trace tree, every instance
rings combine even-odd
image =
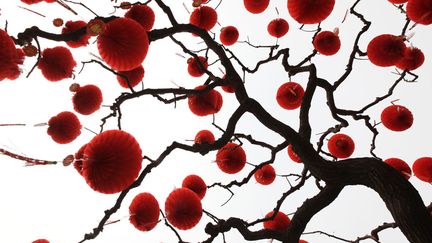
[[[232,242],[272,239],[298,243],[300,238],[312,242],[357,242],[384,239],[391,241],[432,242],[430,159],[414,166],[414,160],[428,156],[427,135],[429,120],[424,102],[427,98],[429,67],[428,24],[432,2],[424,0],[398,1],[337,1],[285,1],[281,3],[262,1],[219,1],[171,2],[160,0],[128,4],[118,2],[36,1],[2,2],[2,35],[0,75],[2,79],[2,147],[0,151],[6,157],[25,161],[27,168],[8,160],[2,163],[2,184],[6,190],[2,215],[7,215],[7,241],[31,241],[41,238],[63,242],[106,242],[131,241]],[[357,197],[350,186],[361,186],[377,193],[382,200],[369,200],[377,205],[373,214],[384,213],[378,221],[366,223],[361,231],[352,228],[352,234],[334,232],[329,224],[336,223],[320,216],[339,200],[369,202],[368,198]],[[155,226],[153,217],[133,218],[141,213],[154,212],[154,200],[147,194],[141,194],[142,200],[153,200],[148,209],[139,211],[140,203],[129,213],[129,205],[140,192],[151,193],[160,206],[159,223]],[[188,189],[180,189],[183,178],[190,174],[199,174],[207,185],[207,192],[202,200]],[[389,158],[400,158],[408,162],[417,177],[428,183],[412,178],[408,182],[406,166],[397,171],[383,161]],[[149,5],[157,18],[153,28],[149,13],[124,17],[125,11]],[[208,135],[194,141],[196,132],[205,129],[214,133],[214,140]],[[144,224],[134,223],[148,232],[137,231],[128,222],[129,216]],[[135,84],[133,75],[140,76],[138,68],[144,60],[145,74]],[[294,163],[288,156],[287,149],[296,154],[302,163]],[[186,206],[186,217],[176,216],[176,208]],[[37,224],[40,217],[49,218],[44,225]],[[383,201],[392,218],[385,215]],[[398,228],[402,234],[393,231],[387,236],[391,228]],[[147,16],[140,26],[138,16]],[[86,100],[88,92],[97,98]],[[52,25],[64,26],[64,32]],[[362,205],[348,207],[353,211]],[[123,226],[127,233],[120,233]]]

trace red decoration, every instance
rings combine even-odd
[[[318,33],[316,37],[314,38],[313,43],[315,50],[320,53],[320,54],[328,56],[336,54],[340,48],[341,44],[339,37],[336,33],[329,31],[323,31],[319,33]]]
[[[32,242],[33,243],[50,243],[48,240],[44,239],[39,239]]]
[[[197,196],[202,200],[204,197],[206,193],[207,187],[204,181],[200,176],[196,175],[193,174],[186,177],[184,179],[182,183],[182,187],[185,188],[187,188],[191,190],[196,193]]]
[[[268,220],[263,222],[264,228],[267,229],[268,229],[281,232],[285,231],[291,222],[291,221],[287,215],[279,211],[272,220]],[[273,214],[273,210],[265,215],[266,218],[272,216]]]
[[[44,0],[21,0],[21,2],[28,4],[34,4],[42,2]]]
[[[175,227],[181,230],[187,230],[192,228],[198,224],[202,216],[202,207],[200,199],[194,192],[189,189],[185,188],[178,188],[171,192],[167,198],[165,204],[165,211],[167,220]]]
[[[303,24],[315,24],[319,23],[324,20],[330,15],[334,8],[335,0],[320,0],[316,1],[306,0],[288,0],[287,3],[289,13],[298,23]]]
[[[119,130],[108,130],[97,135],[88,143],[85,149],[82,164],[82,174],[89,186],[94,190],[102,193],[111,194],[119,192],[130,186],[135,180],[141,170],[142,154],[140,146],[133,136],[126,132]]]
[[[308,241],[304,240],[302,240],[300,239],[298,243],[308,243]]]
[[[289,29],[289,25],[287,21],[285,19],[279,18],[275,18],[277,19],[274,19],[268,24],[267,29],[268,33],[272,36],[278,38],[284,37],[283,36],[287,33]]]
[[[301,163],[302,163],[301,158],[293,151],[291,143],[290,145],[288,145],[287,149],[288,155],[292,161],[293,160],[294,162]]]
[[[22,48],[22,52],[23,51],[25,56],[30,57],[36,56],[38,54],[38,50],[36,46],[29,44],[31,45],[27,45]]]
[[[393,131],[402,131],[406,130],[412,126],[413,122],[413,116],[410,110],[409,111],[406,107],[399,105],[391,105],[384,109],[381,114],[381,121],[384,126],[389,129]]]
[[[137,195],[135,197],[132,201],[129,207],[129,211],[130,215],[129,219],[132,225],[137,229],[141,231],[149,231],[153,229],[157,224],[159,219],[160,209],[158,202],[154,196],[149,193],[145,192]]]
[[[254,173],[254,176],[257,182],[263,185],[268,185],[272,183],[275,179],[276,175],[275,170],[270,164],[268,164],[259,169]]]
[[[407,70],[409,71],[414,70],[421,66],[424,62],[425,58],[423,52],[419,49],[414,47],[410,47],[405,49],[404,54],[402,59],[396,63],[396,67],[403,70]]]
[[[404,43],[403,37],[396,36],[388,34],[384,34],[376,37],[370,41],[367,47],[367,54],[370,61],[374,64],[378,66],[384,67],[393,66],[403,58],[406,47]]]
[[[239,33],[236,27],[232,26],[229,26],[222,28],[220,34],[220,40],[222,44],[226,46],[230,46],[236,43],[239,37]]]
[[[18,65],[23,64],[24,58],[24,53],[21,49],[17,49],[12,39],[5,31],[0,29],[0,81],[7,79],[14,80],[18,78],[21,73],[20,72]]]
[[[406,11],[408,18],[415,22],[419,24],[427,25],[432,24],[432,0],[409,0],[406,6]]]
[[[350,156],[351,156],[354,151],[355,147],[355,144],[353,140],[349,136],[345,134],[340,133],[332,136],[329,140],[327,145],[328,145],[329,152],[335,157],[338,158],[346,158]]]
[[[39,62],[38,67],[41,71],[44,77],[48,80],[54,82],[59,81],[66,78],[70,78],[73,72],[73,68],[77,65],[69,49],[61,46],[52,48],[47,48],[42,52],[42,56]]]
[[[226,84],[228,85],[223,85],[221,86],[222,90],[223,90],[228,93],[233,93],[235,92],[235,88],[233,84]],[[226,80],[226,76],[225,74],[222,78],[222,81],[224,82],[228,81]]]
[[[65,25],[62,30],[62,34],[69,33],[76,31],[87,26],[87,23],[83,21],[79,20],[77,21],[67,21]],[[82,47],[88,45],[90,37],[88,34],[83,34],[78,40],[74,41],[67,41],[66,43],[69,47],[74,48]]]
[[[120,74],[126,76],[127,80],[119,75],[117,76],[117,80],[122,88],[129,88],[127,81],[129,81],[129,83],[132,88],[139,84],[142,80],[144,76],[145,72],[143,67],[142,65],[138,66],[138,67],[128,71],[124,71],[118,72]]]
[[[205,143],[209,144],[214,142],[215,140],[215,138],[212,132],[208,130],[200,130],[196,135],[194,141],[197,144],[201,144]]]
[[[80,122],[74,113],[68,111],[64,111],[53,117],[48,121],[48,127],[47,132],[52,138],[56,142],[60,144],[66,144],[71,142],[77,138],[81,133],[81,126]]]
[[[93,85],[84,85],[86,86],[79,87],[72,99],[75,111],[83,115],[89,115],[96,111],[100,109],[103,100],[101,91],[97,86]]]
[[[403,4],[409,1],[407,0],[387,0],[390,2],[394,4]]]
[[[276,99],[278,103],[281,107],[285,109],[290,110],[296,109],[300,107],[304,93],[304,91],[301,85],[297,83],[293,82],[287,82],[280,86],[277,92]]]
[[[244,5],[247,11],[251,12],[249,13],[257,14],[261,13],[265,11],[269,4],[269,0],[244,0]]]
[[[412,168],[415,176],[421,180],[425,182],[432,183],[432,158],[430,157],[424,157],[417,159],[413,164]]]
[[[190,95],[188,98],[188,105],[190,109],[195,115],[200,116],[204,116],[214,114],[218,112],[221,108],[223,102],[221,94],[217,91],[212,89],[206,92],[199,94]],[[202,90],[206,88],[206,85],[203,85],[196,87],[195,90]]]
[[[228,174],[233,174],[237,173],[242,170],[246,163],[246,154],[242,147],[235,143],[231,142],[230,142],[220,149],[218,151],[216,155],[216,161],[219,168],[224,172]]]
[[[408,164],[404,161],[398,158],[391,158],[384,160],[385,163],[392,167],[403,175],[407,180],[410,179],[412,173],[411,169]]]
[[[97,44],[100,55],[105,62],[114,69],[118,71],[126,71],[131,70],[141,65],[147,54],[149,46],[149,42],[147,33],[141,25],[135,21],[128,18],[117,18],[107,23],[105,31],[98,36]]]
[[[146,31],[150,31],[152,28],[155,21],[155,15],[153,11],[149,6],[145,5],[134,5],[133,7],[128,10],[125,14],[125,17],[128,18],[132,19],[139,23]]]
[[[189,58],[187,62],[188,63],[188,67],[187,69],[189,74],[193,77],[200,77],[204,74],[208,67],[208,64],[206,58],[202,56],[198,56],[199,61],[198,61],[193,57]],[[199,64],[200,62],[204,68],[204,71]]]
[[[97,36],[103,33],[106,29],[106,25],[104,21],[96,18],[91,20],[87,23],[86,29],[86,33],[90,36]]]
[[[214,27],[216,25],[217,21],[217,12],[212,8],[208,6],[202,6],[198,8],[193,9],[195,10],[190,14],[190,24],[194,25],[198,27],[208,31]]]

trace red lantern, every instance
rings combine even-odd
[[[268,229],[281,232],[285,231],[291,222],[291,221],[287,215],[279,211],[279,212],[276,213],[275,217],[271,220],[264,221],[263,224],[265,229]],[[273,214],[273,210],[265,215],[266,218],[272,216]]]
[[[38,64],[38,67],[41,71],[44,77],[48,80],[54,82],[62,80],[66,78],[70,78],[73,72],[73,68],[77,65],[69,49],[61,46],[52,48],[47,48],[43,50],[41,58]]]
[[[402,59],[396,63],[396,67],[402,70],[407,70],[409,71],[414,70],[421,66],[424,62],[425,57],[423,53],[420,49],[413,47],[409,48],[406,48]]]
[[[197,144],[202,144],[204,143],[209,144],[214,142],[215,140],[215,138],[212,132],[208,130],[200,130],[196,135],[194,141]]]
[[[192,228],[198,224],[202,216],[202,207],[200,199],[197,194],[189,189],[185,188],[178,188],[171,192],[167,198],[165,204],[165,211],[167,220],[175,227],[181,230],[187,230]]]
[[[199,61],[198,61],[193,57],[189,58],[187,62],[188,63],[188,67],[187,69],[189,74],[193,77],[200,77],[204,74],[208,67],[207,59],[206,58],[202,56],[198,56]],[[204,69],[201,67],[200,62],[204,68]]]
[[[214,90],[209,90],[209,91],[199,94],[190,95],[188,98],[188,105],[190,109],[195,115],[200,116],[204,116],[214,114],[218,112],[221,108],[223,102],[221,94],[218,91]],[[203,85],[196,87],[195,90],[201,90],[205,89],[206,85]]]
[[[329,152],[335,157],[338,158],[346,158],[350,156],[351,156],[354,151],[355,147],[355,144],[353,140],[348,135],[339,133],[332,136],[329,140],[327,145],[328,145]]]
[[[89,186],[94,190],[102,193],[111,194],[123,191],[133,183],[141,170],[142,155],[141,149],[138,143],[133,136],[126,132],[119,130],[108,130],[97,135],[88,143],[84,151],[82,162],[82,174]]]
[[[275,170],[270,164],[268,164],[259,169],[254,173],[254,176],[257,182],[263,185],[268,185],[272,183],[275,179],[276,175]]]
[[[407,180],[410,179],[412,172],[408,164],[404,161],[398,158],[390,158],[383,161],[385,162],[385,163],[392,167],[403,175]]]
[[[432,23],[432,0],[409,0],[406,6],[406,13],[409,19],[419,24],[428,25]]]
[[[430,157],[424,157],[417,159],[413,164],[412,168],[415,176],[421,180],[425,182],[432,183],[432,158]]]
[[[12,39],[5,31],[0,29],[0,81],[7,79],[14,80],[18,78],[21,73],[18,65],[23,64],[24,58],[24,53],[21,49],[17,49]]]
[[[288,22],[284,19],[280,18],[278,18],[273,20],[268,24],[267,29],[268,33],[272,36],[277,38],[281,38],[282,37],[288,32],[289,28]]]
[[[187,175],[189,176],[185,177],[182,183],[182,187],[185,188],[187,188],[191,190],[196,193],[197,196],[202,200],[204,197],[206,193],[207,187],[204,181],[200,176],[196,175]]]
[[[78,30],[87,26],[87,23],[83,21],[79,20],[77,21],[67,21],[65,25],[62,30],[62,34],[70,33]],[[67,41],[66,43],[69,47],[74,48],[76,48],[88,45],[90,37],[88,34],[84,34],[77,40],[71,41]]]
[[[410,110],[403,106],[397,105],[391,105],[384,109],[381,114],[381,121],[384,126],[389,129],[393,131],[402,131],[406,130],[412,126],[413,122],[413,116]]]
[[[384,67],[393,66],[403,58],[406,47],[403,40],[403,37],[396,36],[388,34],[384,34],[376,37],[369,42],[367,49],[367,54],[370,61],[374,64],[378,66]]]
[[[232,26],[228,26],[221,29],[220,38],[221,43],[226,46],[230,46],[236,43],[239,37],[239,33],[236,27]]]
[[[48,240],[44,239],[39,239],[32,242],[33,243],[50,243]]]
[[[285,109],[290,110],[296,109],[300,107],[304,93],[304,91],[301,85],[297,83],[293,82],[287,82],[280,86],[277,92],[276,99],[278,103],[281,107]]]
[[[294,162],[301,163],[302,163],[301,158],[293,151],[291,143],[290,145],[288,145],[287,149],[288,155],[292,161],[293,160]]]
[[[403,4],[409,1],[407,0],[387,0],[390,2],[394,4]]]
[[[145,5],[133,5],[133,7],[128,10],[125,15],[126,18],[129,18],[134,20],[140,24],[146,31],[150,31],[152,29],[155,19],[155,15],[153,11],[149,6]]]
[[[322,31],[314,38],[313,43],[315,50],[321,54],[324,55],[328,56],[336,54],[340,48],[341,44],[339,37],[336,33],[329,31]]]
[[[216,25],[217,21],[217,12],[212,8],[208,6],[202,6],[198,8],[193,9],[195,10],[190,14],[190,24],[194,25],[198,27],[208,31],[214,27]]]
[[[303,24],[315,24],[319,23],[327,18],[331,13],[334,7],[335,0],[317,0],[313,1],[309,0],[288,0],[287,3],[289,13],[298,23]]]
[[[135,196],[131,203],[129,207],[129,212],[130,216],[129,219],[132,225],[137,229],[141,231],[149,231],[153,229],[157,225],[159,218],[160,210],[158,202],[152,194],[145,192],[146,193],[141,193]]]
[[[242,170],[246,163],[246,154],[242,147],[235,143],[230,142],[220,149],[218,151],[216,155],[216,161],[219,168],[224,172],[228,174],[233,174],[237,173]]]
[[[138,67],[128,71],[122,71],[118,72],[120,75],[117,75],[117,80],[121,87],[125,88],[129,88],[128,83],[129,80],[129,83],[132,88],[139,84],[142,80],[144,76],[145,72],[143,67],[142,65],[138,66]],[[128,79],[127,80],[121,76],[122,75],[126,77]]]
[[[75,111],[83,115],[89,115],[96,111],[100,109],[103,100],[101,91],[97,86],[93,85],[84,85],[86,86],[79,87],[74,95],[72,99]]]
[[[257,14],[261,13],[264,11],[265,11],[269,4],[269,0],[244,0],[244,5],[247,11],[251,12],[249,13]]]
[[[147,54],[149,46],[149,42],[147,33],[141,25],[132,19],[126,18],[117,18],[107,23],[105,31],[97,37],[97,44],[100,55],[105,62],[114,69],[118,71],[126,71],[131,70],[141,65]]]
[[[71,142],[77,138],[81,133],[81,126],[80,122],[74,113],[68,111],[64,111],[53,117],[48,121],[48,127],[47,132],[52,138],[56,142],[60,144],[66,144]]]

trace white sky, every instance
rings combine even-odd
[[[2,199],[0,203],[0,242],[23,243],[46,237],[53,243],[77,242],[97,225],[105,210],[114,205],[117,195],[107,195],[94,192],[72,167],[54,166],[23,167],[24,162],[0,156],[0,180]],[[43,122],[62,111],[73,111],[69,86],[72,82],[97,84],[103,91],[105,105],[110,105],[123,90],[117,83],[114,76],[95,64],[88,65],[76,78],[53,83],[45,80],[37,68],[27,80],[26,75],[36,60],[28,57],[23,68],[22,78],[14,81],[2,81],[0,87],[0,123],[27,123],[27,127],[0,127],[0,147],[32,157],[49,160],[62,160],[66,155],[74,153],[95,135],[85,130],[72,144],[57,145],[46,133],[46,127],[32,127],[38,123]],[[93,242],[177,242],[174,233],[161,223],[152,231],[145,233],[136,230],[128,221],[128,207],[134,196],[140,192],[149,192],[154,194],[162,208],[166,197],[173,188],[180,186],[184,177],[193,173],[200,175],[208,184],[218,181],[226,183],[244,178],[253,167],[247,166],[237,175],[224,175],[213,162],[215,151],[203,156],[175,150],[160,166],[147,176],[140,187],[131,191],[124,201],[123,206],[111,219],[123,219],[118,223],[106,226],[104,230]],[[426,26],[417,26],[411,33],[416,32],[411,42],[425,52],[426,62],[415,72],[421,76],[416,83],[401,83],[391,98],[370,109],[367,114],[379,122],[379,113],[395,99],[401,99],[398,103],[409,108],[414,113],[414,126],[406,132],[394,133],[379,125],[376,153],[383,158],[398,157],[412,164],[415,159],[425,156],[431,156],[430,129],[432,118],[429,114],[432,64],[431,60],[430,31]],[[197,117],[190,112],[185,101],[179,102],[176,107],[162,104],[152,97],[144,97],[124,103],[122,127],[137,138],[144,154],[154,159],[173,141],[185,142],[202,129],[210,129],[217,137],[222,134],[211,125],[212,117]],[[336,201],[313,218],[305,231],[320,230],[353,240],[381,224],[393,220],[376,192],[358,186],[345,188]],[[278,42],[284,47],[290,46],[293,64],[312,51],[311,33],[299,31],[300,25],[287,15],[286,1],[272,1],[266,11],[259,15],[248,14],[240,1],[223,1],[218,10],[220,25],[235,25],[240,30],[240,40],[250,39],[253,44],[270,45],[276,41],[267,34],[266,26],[270,20],[277,17],[275,6],[290,25],[290,31]],[[229,192],[216,188],[209,190],[202,202],[204,209],[221,218],[232,216],[253,220],[262,217],[275,206],[275,202],[289,186],[285,179],[278,177],[274,183],[265,187],[252,180],[240,189],[234,188],[235,196],[226,206],[219,207],[229,196]],[[144,63],[145,72],[144,84],[146,88],[163,87],[175,87],[173,83],[188,88],[198,87],[206,78],[193,78],[187,75],[186,60],[175,54],[183,51],[166,39],[151,44],[148,55]],[[355,109],[363,106],[386,92],[396,78],[392,68],[378,68],[366,61],[356,61],[352,77],[343,84],[335,95],[340,108]],[[57,5],[43,3],[29,7],[47,17],[42,17],[16,7],[25,5],[17,0],[2,0],[0,4],[0,27],[3,28],[7,19],[9,33],[14,35],[33,25],[54,32],[61,31],[51,25],[52,19],[60,17],[66,20],[88,20],[93,17],[85,9],[71,5],[80,15],[75,16]],[[346,11],[353,1],[337,1],[334,12],[322,25],[323,30],[332,30],[339,26],[342,49],[333,57],[317,56],[313,60],[317,65],[319,76],[331,82],[343,73],[352,42],[361,25],[355,17],[349,16],[344,24],[340,24]],[[250,96],[256,98],[276,117],[297,129],[298,123],[298,110],[288,111],[279,107],[275,99],[276,89],[288,79],[281,66],[265,64],[256,75],[246,75],[246,87]],[[363,36],[360,47],[365,50],[367,43],[376,35],[385,33],[399,34],[404,23],[404,16],[386,0],[363,0],[357,9],[373,22],[370,32]],[[320,133],[335,124],[326,108],[324,92],[318,88],[311,112],[313,134]],[[247,114],[239,123],[237,132],[248,134],[253,131],[253,136],[275,145],[283,141],[280,137],[266,129]],[[350,121],[350,127],[343,130],[356,141],[356,149],[353,156],[368,156],[371,134],[360,122]],[[281,212],[294,213],[305,199],[318,193],[313,180],[309,180],[305,187],[284,202]],[[251,67],[268,55],[266,50],[252,49],[244,44],[237,43],[231,48],[244,63]],[[285,149],[277,157],[274,165],[278,174],[300,173],[303,166],[289,160]],[[232,94],[225,93],[219,89],[224,99],[223,109],[216,115],[216,124],[226,127],[227,119],[238,105]],[[197,242],[207,238],[203,230],[210,218],[203,216],[201,222],[192,230],[181,232],[183,240]],[[105,107],[90,116],[77,115],[87,129],[98,131],[101,118],[110,113]],[[244,143],[249,163],[258,164],[269,158],[269,151]],[[110,0],[82,1],[102,16],[107,16],[112,10]],[[419,191],[427,205],[432,201],[431,186],[413,177],[409,180]],[[387,230],[379,234],[383,242],[403,243],[407,242],[399,230]],[[188,14],[182,5],[183,1],[166,1],[180,22],[188,22]],[[77,62],[90,60],[89,52],[98,53],[93,43],[88,49],[72,50]],[[156,12],[155,28],[166,27],[170,24],[153,1],[150,5]],[[184,34],[177,37],[193,49],[202,49],[199,39]],[[301,238],[313,243],[330,243],[339,241],[320,235],[306,235]],[[235,230],[226,234],[227,242],[245,242]],[[308,78],[304,75],[297,75],[292,80],[305,86]],[[41,40],[42,48],[64,44]],[[111,119],[106,128],[115,128],[116,119]],[[222,75],[215,64],[209,69],[216,74]],[[314,135],[312,139],[315,144],[320,135]],[[213,31],[218,34],[221,26],[216,26]],[[81,69],[80,63],[75,69],[76,73]],[[214,242],[223,242],[219,236]],[[214,1],[209,6],[216,6],[218,2]],[[210,63],[216,59],[211,55]]]

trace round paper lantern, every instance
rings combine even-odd
[[[329,31],[323,31],[319,33],[318,33],[316,37],[314,38],[313,43],[315,50],[321,54],[324,55],[328,56],[336,54],[340,48],[341,44],[339,37],[336,33]]]
[[[355,144],[351,137],[345,134],[340,133],[332,136],[329,140],[327,145],[328,145],[329,152],[335,157],[338,158],[346,158],[350,156],[351,156],[354,151],[355,147]]]
[[[132,88],[139,84],[142,80],[144,76],[145,72],[143,67],[142,65],[138,66],[138,67],[128,71],[124,71],[118,72],[120,74],[126,76],[127,80],[121,76],[119,75],[117,76],[117,80],[121,87],[125,88],[129,88],[128,83],[129,80],[129,83]]]
[[[78,30],[87,26],[87,23],[83,21],[79,20],[77,21],[67,21],[65,25],[62,30],[62,34],[73,32]],[[69,47],[74,48],[76,48],[88,45],[90,37],[89,35],[85,34],[75,41],[67,41],[66,43]]]
[[[276,213],[275,217],[271,220],[264,221],[263,224],[265,229],[268,229],[281,232],[285,231],[291,222],[291,221],[287,215],[279,211],[279,212]],[[273,215],[273,210],[265,215],[265,217],[269,217]]]
[[[228,93],[233,93],[235,92],[235,88],[233,84],[225,84],[227,85],[223,85],[221,86],[222,90]],[[222,78],[222,81],[226,83],[227,82],[226,77],[226,76],[225,74]]]
[[[304,91],[301,85],[297,83],[293,82],[289,82],[285,83],[279,87],[277,92],[276,99],[278,103],[281,107],[285,109],[290,110],[296,109],[300,107],[304,93]]]
[[[171,192],[167,198],[165,204],[165,212],[167,220],[175,227],[181,230],[187,230],[192,228],[198,224],[202,216],[202,207],[200,199],[197,194],[189,189],[185,188],[178,188]]]
[[[264,11],[265,11],[269,4],[269,0],[244,0],[244,5],[247,11],[251,12],[249,13],[257,14],[261,13]]]
[[[21,0],[21,2],[28,4],[34,4],[42,2],[44,0]]]
[[[370,61],[374,64],[378,66],[385,67],[392,66],[394,65],[403,58],[406,47],[402,37],[392,35],[388,34],[384,34],[376,37],[372,39],[369,43],[367,47],[367,54]]]
[[[432,0],[409,0],[406,6],[406,13],[409,19],[419,24],[428,25],[432,23]]]
[[[275,19],[274,19],[268,24],[267,29],[268,33],[272,36],[278,38],[280,38],[284,36],[288,32],[289,28],[288,22],[285,19],[279,18]]]
[[[413,123],[413,116],[410,110],[403,106],[399,105],[391,105],[384,109],[381,114],[381,121],[384,126],[389,129],[393,131],[398,131],[396,132],[404,131],[411,127]]]
[[[129,219],[132,225],[137,229],[141,231],[149,231],[153,229],[157,224],[159,219],[160,209],[158,202],[154,196],[149,193],[145,192],[137,195],[135,197],[132,201],[129,207],[129,212],[130,216]]]
[[[411,169],[408,164],[404,161],[398,158],[391,158],[384,160],[385,163],[392,167],[403,175],[407,180],[410,179],[412,173]]]
[[[190,109],[195,115],[200,116],[204,116],[214,114],[218,112],[221,108],[223,102],[221,94],[218,91],[214,90],[209,90],[209,91],[199,94],[190,95],[188,98],[188,105]],[[206,85],[203,85],[196,87],[195,90],[201,90],[205,89]]]
[[[23,64],[24,58],[24,53],[21,49],[17,49],[12,39],[5,31],[0,29],[0,81],[5,79],[14,80],[18,78],[21,73],[18,65]]]
[[[198,27],[208,31],[214,27],[216,25],[217,21],[217,12],[212,8],[208,6],[202,6],[198,8],[193,9],[195,10],[190,14],[190,24],[194,25]]]
[[[302,163],[301,158],[293,151],[291,143],[290,145],[288,145],[287,149],[288,155],[292,161],[299,163]]]
[[[243,169],[246,163],[246,154],[242,147],[235,143],[231,142],[230,142],[220,149],[218,151],[216,155],[216,161],[219,168],[219,169],[225,173],[229,174],[233,174],[237,173]]]
[[[390,2],[394,4],[402,4],[408,2],[408,0],[387,0]]]
[[[220,40],[222,44],[226,46],[230,46],[236,43],[239,37],[239,33],[236,27],[232,26],[227,26],[223,28],[222,27],[220,34]]]
[[[85,149],[82,164],[82,174],[89,186],[94,190],[102,193],[111,194],[122,191],[129,187],[135,180],[141,170],[142,154],[141,149],[138,143],[133,136],[126,132],[119,130],[108,130],[97,135],[88,143]]]
[[[72,99],[75,111],[83,115],[89,115],[96,111],[100,109],[102,102],[103,99],[101,90],[96,86],[94,85],[84,85],[86,86],[79,87]]]
[[[64,111],[53,117],[49,119],[47,132],[51,137],[54,141],[60,144],[66,144],[71,142],[77,138],[81,133],[81,126],[80,122],[74,113],[68,111]]]
[[[259,169],[254,173],[254,177],[258,183],[262,184],[263,185],[268,185],[272,183],[275,179],[276,175],[275,170],[270,164],[268,164]]]
[[[405,49],[404,54],[402,59],[396,63],[396,67],[402,70],[407,70],[409,71],[414,70],[421,66],[424,62],[425,58],[423,52],[419,49],[414,47],[410,47]]]
[[[197,144],[202,144],[204,143],[209,144],[214,142],[215,140],[215,138],[212,132],[208,130],[200,130],[196,135],[194,141]]]
[[[153,11],[149,6],[145,5],[139,5],[141,4],[137,5],[133,5],[126,13],[124,17],[132,19],[139,23],[144,29],[145,31],[149,31],[152,29],[155,19],[155,15]]]
[[[185,188],[187,188],[191,190],[195,193],[196,193],[199,198],[202,199],[203,199],[206,193],[207,187],[204,181],[200,176],[192,174],[185,177],[182,183],[182,187]]]
[[[33,243],[50,243],[48,240],[44,239],[39,239],[32,242]]]
[[[287,3],[289,13],[298,23],[303,24],[316,24],[321,22],[327,18],[331,13],[334,7],[335,0],[318,0],[314,1],[308,0],[288,0]]]
[[[149,46],[149,42],[147,33],[141,25],[132,19],[126,18],[117,18],[107,23],[105,31],[97,37],[97,45],[99,52],[102,58],[109,66],[118,71],[126,71],[131,70],[141,65],[147,54]]]
[[[425,182],[432,183],[432,158],[430,157],[424,157],[417,159],[413,164],[412,168],[415,176],[421,180]]]
[[[189,58],[187,62],[188,63],[188,67],[187,69],[189,74],[193,77],[200,77],[204,74],[208,67],[207,59],[206,58],[202,56],[198,56],[199,61],[198,61],[193,57]],[[204,69],[201,67],[199,63],[201,63],[204,68]]]
[[[38,67],[42,73],[45,78],[50,81],[54,82],[62,80],[66,78],[71,78],[73,71],[73,69],[77,64],[72,55],[69,49],[61,46],[51,48],[47,48],[42,52],[40,62],[39,60]]]

